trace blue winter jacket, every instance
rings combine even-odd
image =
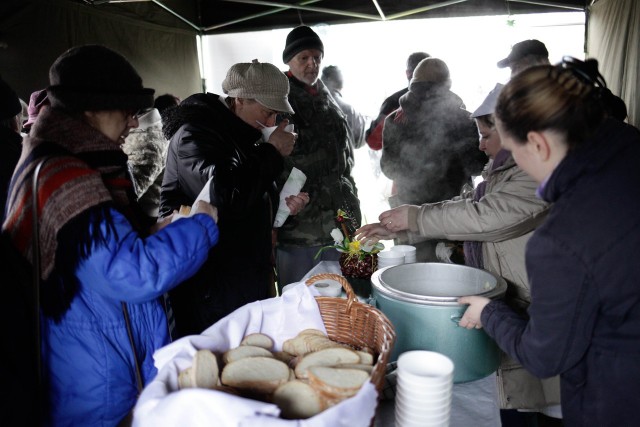
[[[553,204],[545,223],[537,229],[527,246],[526,258],[531,290],[531,302],[528,321],[519,317],[499,301],[490,302],[482,312],[482,322],[488,334],[495,338],[500,347],[520,362],[531,372],[540,377],[561,376],[561,403],[565,426],[638,426],[637,411],[640,405],[640,263],[634,257],[640,246],[640,132],[632,126],[611,120],[600,127],[595,136],[580,147],[569,152],[553,172],[543,189],[543,198]]]
[[[137,397],[134,355],[127,333],[121,302],[126,302],[135,343],[135,350],[145,385],[157,374],[152,357],[155,350],[168,343],[168,334],[166,317],[159,301],[160,296],[195,273],[205,260],[210,249],[218,241],[218,227],[209,216],[201,214],[174,222],[158,232],[144,239],[140,238],[123,215],[111,208],[115,233],[106,233],[106,223],[102,223],[100,228],[107,244],[94,247],[90,255],[80,263],[77,273],[81,288],[58,324],[46,317],[43,321],[43,366],[48,372],[52,419],[48,421],[53,425],[114,426],[133,408]]]

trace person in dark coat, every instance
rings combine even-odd
[[[640,359],[640,263],[633,261],[633,255],[640,245],[640,170],[637,164],[640,157],[640,131],[607,113],[606,86],[594,60],[582,61],[569,59],[556,66],[539,66],[528,69],[513,77],[501,92],[495,112],[503,146],[511,151],[516,162],[539,183],[538,195],[552,205],[546,220],[535,232],[526,248],[526,264],[531,286],[531,302],[527,318],[517,314],[500,301],[473,296],[460,298],[459,303],[470,304],[459,324],[467,328],[484,328],[500,347],[535,375],[544,378],[559,374],[561,378],[561,401],[564,426],[628,426],[637,424],[637,409],[639,405]]]
[[[465,184],[471,186],[473,175],[480,175],[486,162],[486,157],[477,147],[477,129],[459,96],[450,91],[451,83],[447,65],[439,58],[426,58],[419,63],[415,70],[408,92],[400,98],[400,107],[386,118],[383,133],[383,145],[380,165],[383,173],[393,181],[393,195],[388,199],[392,208],[405,204],[418,205],[448,200],[460,194]],[[438,242],[434,240],[415,242],[397,238],[396,244],[412,243],[417,249],[418,262],[436,261],[435,248]]]
[[[412,204],[417,205],[451,199],[459,194],[464,184],[471,184],[472,175],[480,175],[486,162],[486,157],[477,147],[477,129],[459,96],[450,91],[451,82],[447,65],[439,58],[425,58],[418,66],[411,81],[409,92],[400,98],[400,108],[389,115],[385,120],[381,164],[382,172],[393,181],[397,201],[391,204]]]
[[[218,320],[245,304],[267,298],[275,293],[273,277],[272,228],[279,201],[275,180],[282,172],[284,159],[293,149],[298,134],[284,130],[289,120],[283,120],[265,142],[260,128],[274,126],[277,113],[293,113],[287,98],[290,86],[285,75],[272,64],[255,62],[236,64],[230,68],[222,85],[227,98],[210,93],[195,94],[188,97],[179,106],[169,110],[163,119],[165,136],[170,139],[168,156],[162,184],[160,203],[160,216],[167,216],[182,205],[191,205],[211,178],[209,198],[219,209],[220,242],[210,253],[207,262],[192,279],[187,281],[170,293],[170,302],[176,322],[175,337],[200,333]],[[308,195],[303,193],[289,198],[288,206],[295,215],[308,201]]]
[[[359,147],[353,144],[348,124],[340,108],[325,85],[319,77],[321,64],[324,56],[324,45],[319,36],[309,26],[301,25],[291,30],[287,36],[282,58],[288,69],[285,73],[289,80],[290,92],[288,99],[296,113],[290,119],[301,137],[291,155],[285,160],[284,171],[278,180],[278,185],[283,186],[294,167],[304,173],[307,178],[303,188],[311,195],[311,202],[300,215],[288,218],[278,230],[277,243],[277,266],[279,287],[301,280],[307,272],[321,261],[338,261],[340,253],[336,251],[317,252],[323,247],[334,243],[331,235],[338,209],[345,211],[355,225],[359,225],[362,217],[356,184],[352,174],[354,163],[354,148]]]
[[[369,127],[365,133],[365,138],[366,142],[372,150],[380,150],[382,147],[382,135],[385,118],[400,106],[399,102],[400,98],[408,92],[409,88],[407,84],[407,86],[395,92],[384,100],[380,108],[378,116],[371,122]],[[431,56],[425,52],[413,52],[407,59],[405,73],[408,83],[410,83],[415,69],[420,62],[424,59]]]

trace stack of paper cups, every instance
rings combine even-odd
[[[452,392],[454,364],[449,358],[442,354],[428,351],[416,350],[403,353],[398,357],[397,381],[395,403],[395,427],[447,427],[449,424]]]
[[[391,248],[392,251],[398,251],[404,253],[405,259],[404,263],[415,263],[416,261],[416,247],[409,245],[396,245],[392,247]]]
[[[394,251],[383,251],[378,253],[378,268],[380,269],[386,267],[404,264],[405,260],[404,252]]]

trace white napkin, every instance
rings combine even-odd
[[[282,226],[290,214],[290,210],[286,204],[286,197],[299,194],[306,181],[306,175],[298,169],[294,167],[291,172],[280,193],[280,198],[278,210],[274,222],[273,227],[276,228]]]
[[[213,177],[208,180],[195,200],[192,206],[196,204],[200,200],[210,203],[210,188]],[[187,215],[182,215],[178,213],[174,214],[173,219],[172,217],[172,222],[178,219],[193,216],[193,210]]]
[[[178,390],[178,373],[191,365],[193,356],[198,349],[207,348],[217,352],[223,352],[238,345],[245,335],[256,332],[262,332],[274,340],[274,350],[281,350],[283,342],[306,328],[315,328],[326,332],[315,298],[318,294],[316,290],[301,283],[282,296],[245,305],[210,327],[201,334],[182,338],[160,349],[154,354],[155,364],[159,372],[156,378],[145,387],[134,409],[133,427],[158,426],[211,426],[224,427],[289,426],[311,427],[332,426],[367,427],[375,413],[377,393],[373,384],[368,381],[355,396],[307,420],[285,420],[277,417],[280,411],[275,405],[248,399],[212,390],[200,389]]]

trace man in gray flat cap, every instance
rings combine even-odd
[[[189,96],[177,107],[166,111],[163,130],[170,142],[161,193],[160,216],[167,216],[184,205],[192,205],[210,178],[209,200],[218,208],[220,240],[196,275],[170,292],[170,301],[175,317],[175,337],[200,333],[218,320],[245,304],[275,295],[272,237],[272,227],[280,197],[274,180],[282,173],[284,160],[292,151],[298,135],[286,130],[287,120],[282,121],[266,139],[260,129],[267,127],[275,127],[277,114],[294,113],[287,99],[289,88],[288,79],[275,65],[255,61],[251,63],[238,63],[230,68],[222,85],[226,97],[209,93],[200,93]],[[287,204],[293,216],[308,202],[308,195],[302,193],[288,197]]]

